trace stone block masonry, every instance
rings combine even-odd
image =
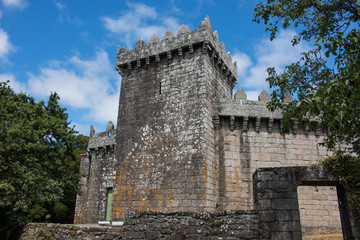
[[[118,46],[116,68],[122,76],[121,90],[118,113],[117,130],[110,122],[106,131],[96,134],[92,128],[88,154],[82,158],[81,166],[82,178],[82,193],[78,196],[74,223],[95,223],[106,220],[110,222],[126,220],[127,212],[157,212],[161,214],[173,214],[181,212],[195,213],[225,211],[250,211],[254,209],[253,175],[259,168],[272,167],[309,166],[322,160],[329,153],[318,145],[327,133],[321,129],[311,133],[306,126],[294,126],[290,135],[280,133],[281,112],[269,112],[265,106],[271,97],[265,90],[260,94],[258,101],[247,100],[246,94],[240,87],[234,95],[232,90],[237,82],[237,65],[219,40],[217,31],[212,32],[210,21],[207,16],[199,25],[198,29],[191,31],[185,25],[181,26],[176,35],[169,31],[165,32],[161,39],[154,34],[147,44],[140,39],[132,51]],[[305,214],[309,221],[303,223],[311,228],[311,219],[316,219],[318,214],[329,213],[319,221],[321,231],[327,231],[330,220],[339,221],[328,216],[338,202],[334,192],[327,191],[329,208],[320,213],[311,212],[311,208],[317,205],[307,204],[310,210]],[[303,194],[307,196],[314,193],[307,189]],[[291,96],[287,95],[284,101],[292,101]],[[279,202],[274,202],[274,207],[281,207]]]
[[[226,211],[210,213],[205,212],[199,213],[166,213],[145,212],[141,213],[129,212],[125,215],[127,220],[124,226],[120,227],[104,227],[92,225],[67,225],[39,223],[31,223],[26,226],[22,235],[21,240],[45,239],[57,239],[61,240],[72,239],[101,239],[105,240],[112,239],[171,239],[175,240],[180,239],[235,239],[252,240],[259,239],[258,217],[255,211]]]
[[[256,171],[253,176],[255,210],[235,211],[197,212],[193,213],[189,212],[132,212],[128,211],[124,214],[125,224],[120,227],[114,226],[102,227],[95,225],[71,225],[31,223],[26,226],[21,237],[22,240],[39,239],[247,239],[298,240],[302,239],[302,235],[297,194],[297,187],[301,185],[322,185],[326,186],[331,185],[341,189],[338,180],[333,177],[322,167],[283,167],[281,168],[263,168]],[[344,239],[360,239],[359,230],[350,215],[344,192],[340,191],[339,194],[342,219],[341,220],[344,231]]]
[[[284,135],[280,131],[281,112],[269,112],[266,107],[269,96],[264,90],[259,97],[259,101],[247,100],[244,91],[240,88],[235,94],[235,99],[221,101],[218,117],[217,134],[217,149],[220,171],[219,187],[220,191],[219,209],[226,210],[251,209],[254,207],[252,174],[259,168],[272,167],[311,166],[320,162],[328,153],[325,148],[318,145],[322,140],[326,133],[322,131],[308,132],[304,126],[295,126],[290,134]],[[327,199],[327,204],[321,204],[322,213],[312,209],[319,209],[319,202],[308,202],[303,207],[302,212],[304,217],[302,223],[304,232],[313,233],[341,232],[339,212],[335,213],[334,208],[338,205],[336,191],[325,190],[325,187],[320,187],[324,190],[317,193],[308,188],[304,188],[298,199],[315,198],[320,194]],[[319,214],[323,214],[328,213],[319,219]],[[312,223],[316,221],[316,226]]]
[[[332,186],[298,186],[298,200],[300,211],[300,218],[301,222],[302,230],[307,233],[316,233],[320,232],[329,233],[336,233],[341,232],[340,217],[338,202],[333,200],[336,198],[336,187]]]
[[[119,106],[118,124],[116,140],[117,145],[116,160],[114,167],[114,202],[112,212],[112,220],[122,220],[126,211],[153,211],[166,212],[185,211],[194,212],[215,210],[218,195],[217,178],[217,163],[214,152],[214,131],[212,123],[212,117],[216,112],[216,102],[224,98],[231,99],[233,86],[236,82],[236,66],[232,62],[230,54],[226,54],[224,45],[218,42],[217,35],[212,33],[209,18],[199,24],[199,29],[190,32],[186,26],[182,26],[179,30],[176,37],[170,32],[165,33],[161,42],[155,35],[151,38],[148,45],[140,39],[134,50],[128,51],[123,48],[119,48],[118,53],[117,68],[122,77],[122,82]]]
[[[297,188],[300,186],[332,186],[341,190],[342,188],[337,179],[330,175],[325,167],[280,167],[278,168],[260,168],[253,174],[254,188],[254,200],[255,208],[258,212],[259,220],[259,226],[262,230],[262,237],[265,239],[275,239],[279,240],[286,239],[302,239],[302,225],[300,221],[300,214]],[[349,207],[346,203],[346,194],[340,193],[339,196],[340,209],[342,214],[341,223],[344,239],[359,239],[359,228],[354,223],[352,218],[349,214]],[[327,215],[328,213],[321,213],[321,211],[317,211],[317,215]]]
[[[106,216],[106,206],[108,189],[111,189],[113,185],[113,169],[116,131],[114,128],[114,124],[110,121],[107,126],[106,131],[95,134],[95,130],[91,126],[91,130],[87,154],[81,155],[80,172],[82,176],[80,180],[81,188],[81,192],[77,197],[74,222],[77,223],[96,223],[105,220]]]

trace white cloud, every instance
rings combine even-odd
[[[66,6],[66,5],[57,1],[54,1],[56,7],[61,11],[65,10]]]
[[[0,59],[4,61],[7,61],[7,57],[9,53],[15,51],[15,47],[10,43],[8,34],[2,29],[0,29]]]
[[[59,12],[58,20],[59,22],[63,22],[73,24],[76,26],[79,26],[83,24],[82,20],[80,18],[76,17],[74,17],[70,16],[69,12],[66,5],[59,1],[54,0],[54,3]]]
[[[257,96],[261,93],[262,90],[269,90],[268,84],[265,80],[267,77],[266,69],[269,67],[275,67],[278,72],[284,70],[285,66],[299,60],[301,53],[309,50],[310,46],[305,43],[302,43],[296,46],[292,46],[291,40],[295,34],[295,31],[281,31],[275,40],[271,41],[267,39],[262,40],[254,47],[255,55],[254,53],[255,58],[252,63],[249,56],[241,52],[235,51],[234,56],[234,60],[238,61],[238,75],[239,81],[238,85],[247,93],[248,99],[257,100]]]
[[[7,80],[14,81],[15,78],[14,75],[10,74],[0,74],[0,82],[6,82]]]
[[[236,61],[237,63],[237,65],[238,75],[241,76],[245,75],[248,68],[253,65],[253,64],[249,56],[244,53],[237,51],[236,51],[234,55],[232,57],[233,61]]]
[[[16,92],[26,92],[26,88],[25,84],[22,83],[17,81],[16,80],[14,75],[10,73],[3,73],[5,74],[0,74],[0,82],[5,82],[9,80],[10,81],[9,86]]]
[[[111,64],[107,53],[103,51],[99,51],[92,59],[84,60],[75,55],[64,62],[53,61],[49,66],[41,69],[38,75],[31,74],[27,84],[30,94],[40,97],[47,97],[50,92],[56,91],[61,98],[61,102],[72,109],[86,110],[87,113],[84,119],[91,119],[95,122],[106,123],[110,120],[115,121],[117,116],[117,111],[120,86],[120,76],[116,73],[112,64]]]
[[[141,3],[126,3],[131,10],[116,18],[106,17],[102,17],[102,20],[106,29],[115,34],[121,37],[122,41],[125,42],[127,48],[133,48],[132,43],[136,41],[141,38],[147,40],[155,33],[161,38],[163,33],[167,30],[176,31],[180,25],[178,22],[178,20],[172,17],[159,17],[154,7],[151,7]]]
[[[26,5],[26,1],[24,0],[1,0],[2,3],[7,7],[11,7],[24,8]]]
[[[74,126],[76,131],[77,131],[81,134],[85,135],[89,135],[90,131],[90,126],[92,125],[77,123],[79,122],[71,122],[70,127]],[[100,130],[95,132],[101,132],[105,130],[106,125],[102,128],[104,129],[98,129]],[[97,130],[96,128],[95,130]]]

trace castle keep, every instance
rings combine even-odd
[[[225,45],[219,42],[217,32],[212,32],[210,21],[207,16],[199,25],[198,29],[191,31],[185,25],[181,26],[176,35],[169,31],[165,32],[161,40],[154,34],[147,44],[140,39],[133,50],[118,47],[116,68],[122,77],[117,126],[109,122],[105,132],[95,133],[92,127],[87,155],[83,155],[80,168],[82,175],[82,194],[78,196],[74,223],[95,223],[106,220],[114,222],[126,220],[126,212],[157,212],[161,213],[182,212],[211,212],[225,210],[254,210],[253,176],[257,169],[269,167],[312,166],[327,154],[326,150],[318,145],[325,133],[320,129],[311,133],[306,127],[294,126],[290,135],[284,135],[280,133],[281,112],[269,112],[265,106],[270,97],[264,90],[259,96],[258,101],[247,100],[246,95],[240,87],[233,95],[233,89],[237,82],[237,65],[233,61],[230,53],[226,52]],[[302,228],[309,232],[319,229],[335,232],[341,231],[335,187],[320,187],[316,188],[298,188],[298,203],[310,206],[305,210],[300,209],[302,217]],[[321,202],[321,214],[315,212]],[[292,101],[290,94],[284,101]]]

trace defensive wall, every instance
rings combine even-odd
[[[105,132],[95,133],[95,129],[92,125],[91,127],[87,153],[81,156],[80,169],[81,177],[80,181],[81,187],[80,194],[77,195],[74,223],[96,223],[101,220],[106,220],[107,193],[108,189],[111,189],[113,185],[113,167],[114,161],[115,141],[116,131],[114,128],[114,124],[110,121],[108,124]]]
[[[301,185],[308,185],[333,186],[339,189],[339,202],[341,207],[342,223],[344,239],[360,239],[360,233],[347,208],[346,197],[338,180],[330,175],[324,167],[281,167],[279,168],[260,168],[253,174],[254,188],[254,197],[255,209],[251,210],[200,212],[193,213],[189,212],[126,212],[124,226],[103,226],[87,224],[83,225],[70,225],[39,223],[31,223],[27,224],[22,235],[21,240],[40,239],[250,239],[301,240],[302,235],[299,206],[297,196],[297,187]]]
[[[326,133],[320,128],[313,133],[305,126],[295,125],[290,134],[285,135],[280,132],[281,113],[267,111],[266,104],[270,99],[268,92],[263,91],[259,96],[258,101],[247,100],[246,95],[240,87],[234,95],[233,89],[237,81],[237,65],[232,60],[231,54],[226,52],[225,45],[219,42],[217,31],[212,32],[210,21],[207,16],[196,30],[191,31],[185,25],[181,26],[176,36],[170,31],[165,32],[161,40],[155,35],[146,43],[140,39],[133,50],[118,47],[116,67],[122,77],[117,129],[110,122],[105,132],[96,133],[91,129],[88,154],[82,158],[81,167],[83,189],[77,200],[75,219],[75,223],[96,223],[100,221],[119,222],[125,220],[127,212],[157,212],[163,214],[186,212],[193,213],[225,211],[250,211],[254,209],[253,175],[258,168],[301,166],[310,166],[317,163],[327,155],[326,150],[318,145]],[[299,201],[304,208],[301,214],[302,229],[309,233],[321,231],[340,232],[341,228],[337,202],[336,189],[332,186],[321,186],[322,196],[309,187],[302,187]],[[284,101],[293,101],[288,94]],[[320,204],[320,200],[326,201],[326,205]],[[321,208],[321,213],[313,210]]]

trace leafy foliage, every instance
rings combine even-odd
[[[360,166],[360,161],[355,157],[347,155],[336,155],[326,159],[323,164],[328,167],[335,175],[339,176],[340,181],[342,181],[349,194],[351,197],[352,204],[360,203],[360,176],[359,172]]]
[[[297,123],[310,126],[312,130],[319,127],[327,130],[327,135],[322,144],[334,153],[333,157],[328,158],[325,163],[345,184],[355,194],[354,200],[357,204],[359,211],[360,175],[360,51],[359,45],[360,41],[360,5],[358,0],[268,0],[264,2],[260,2],[256,7],[253,21],[258,23],[263,22],[267,25],[271,40],[275,38],[280,28],[286,29],[293,26],[299,30],[299,34],[292,39],[293,46],[304,40],[313,43],[314,48],[308,52],[304,53],[299,61],[290,65],[281,73],[277,73],[274,68],[268,68],[269,77],[267,79],[273,91],[271,95],[271,101],[268,106],[270,110],[281,109],[283,113],[282,128],[284,132],[289,132],[292,124]],[[287,92],[291,94],[295,100],[289,104],[284,104],[282,100]]]
[[[1,82],[0,87],[0,206],[0,235],[5,236],[18,227],[30,221],[72,222],[78,184],[79,176],[79,161],[78,152],[86,147],[86,137],[76,134],[73,128],[69,128],[68,116],[65,109],[59,105],[59,96],[55,93],[51,94],[47,103],[42,102],[36,103],[33,98],[23,93],[16,93],[9,87],[7,82]]]

